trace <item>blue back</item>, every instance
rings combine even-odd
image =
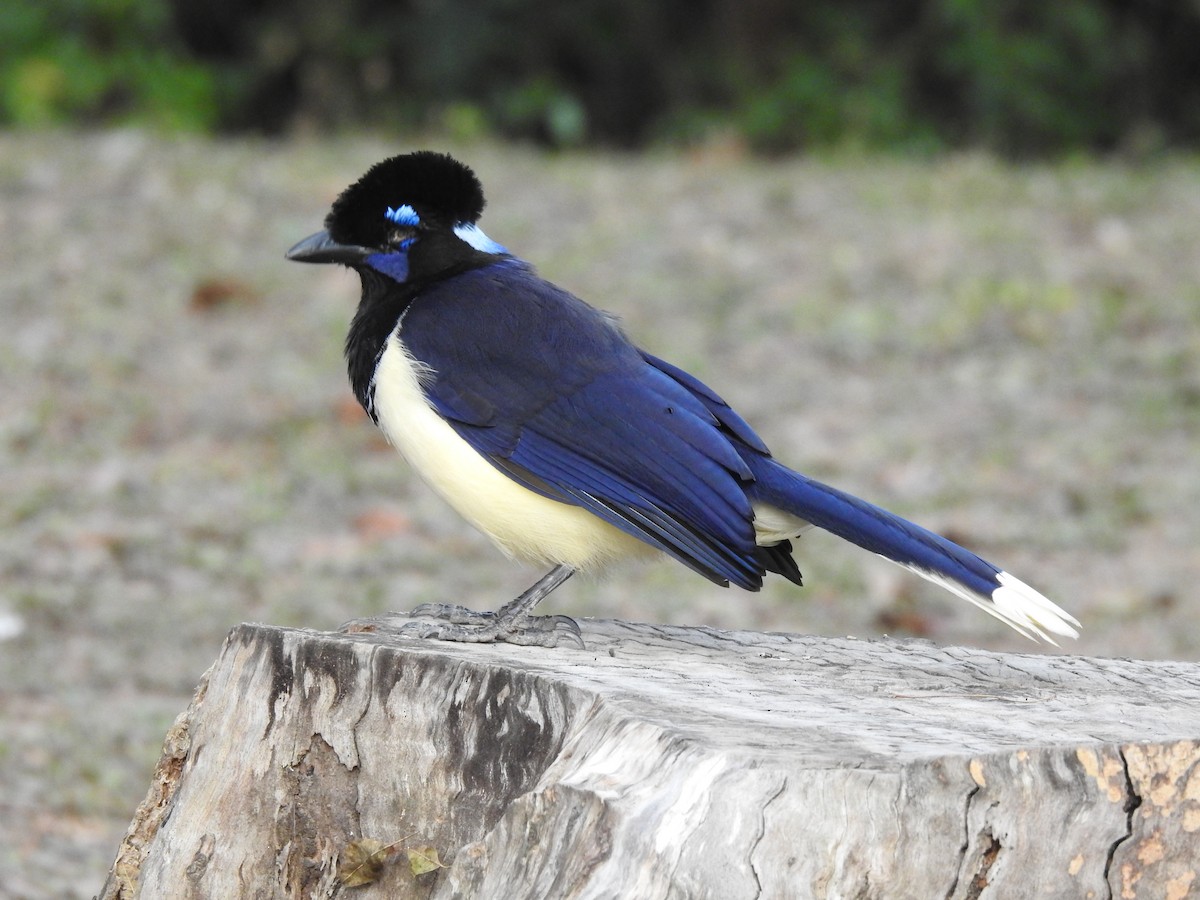
[[[521,262],[508,259],[433,284],[417,295],[401,319],[400,337],[414,357],[434,370],[424,385],[429,401],[463,439],[505,473],[545,496],[582,506],[621,529],[658,547],[713,580],[755,589],[761,586],[763,567],[755,541],[751,503],[745,488],[753,477],[744,454],[766,454],[765,445],[717,396],[690,376],[642,352],[628,340],[612,318],[540,278]]]

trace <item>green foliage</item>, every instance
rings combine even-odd
[[[849,72],[799,53],[791,59],[777,80],[766,86],[749,86],[746,98],[735,107],[733,121],[752,146],[762,150],[782,152],[805,146],[868,149],[935,149],[941,144],[935,130],[927,124],[909,99],[905,73],[896,65],[883,64],[863,72]]]
[[[551,143],[558,146],[580,145],[586,135],[587,114],[580,101],[569,92],[558,86],[550,78],[542,77],[504,91],[494,110],[495,121],[501,130],[544,134]]]
[[[1118,17],[1116,8],[1099,0],[1063,0],[1044,4],[1031,0],[899,0],[887,10],[860,6],[835,16],[826,9],[815,13],[797,30],[805,39],[790,38],[793,48],[782,64],[745,80],[733,115],[741,131],[757,148],[786,150],[801,146],[852,146],[920,149],[951,145],[983,146],[1010,156],[1036,155],[1074,149],[1108,149],[1118,144],[1137,124],[1136,107],[1146,103],[1154,57],[1147,53],[1148,31]],[[1200,85],[1194,78],[1188,89],[1196,96]],[[1200,31],[1200,14],[1191,25]]]
[[[6,48],[0,63],[0,122],[21,126],[37,126],[69,122],[138,122],[171,129],[205,129],[215,124],[218,118],[212,77],[207,68],[172,51],[172,27],[167,8],[158,0],[52,0],[44,3],[17,0],[0,10],[0,44]]]
[[[1123,30],[1109,8],[1092,0],[1061,0],[1042,4],[1013,0],[941,0],[934,9],[941,35],[937,60],[943,76],[961,85],[962,122],[969,123],[971,140],[1008,152],[1025,152],[1068,147],[1109,146],[1120,137],[1121,123],[1110,103],[1133,74],[1133,62],[1143,50],[1140,33]]]
[[[567,0],[429,0],[400,4],[368,0],[77,0],[16,0],[0,7],[0,123],[25,126],[64,122],[140,122],[168,128],[222,128],[279,132],[294,127],[442,127],[461,137],[492,132],[563,147],[592,142],[633,147],[655,140],[686,142],[733,134],[764,153],[819,148],[897,149],[922,152],[948,147],[982,147],[1012,157],[1200,144],[1200,7],[1177,0],[1135,5],[1119,0],[822,0],[806,4],[733,0]]]

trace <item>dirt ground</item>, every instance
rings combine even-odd
[[[1016,168],[972,155],[920,162],[873,159],[749,161],[734,153],[545,156],[518,147],[362,138],[301,143],[219,142],[116,133],[0,135],[0,897],[89,897],[99,888],[124,827],[143,794],[164,733],[232,626],[246,620],[329,629],[350,618],[442,599],[493,608],[540,574],[506,561],[413,478],[351,401],[339,352],[359,289],[351,273],[284,262],[283,250],[318,227],[335,193],[383,156],[424,145],[451,150],[475,166],[490,194],[484,229],[562,285],[620,316],[642,346],[699,374],[739,409],[785,462],[945,532],[1033,584],[1081,618],[1085,633],[1065,653],[1200,660],[1200,161],[1171,159],[1140,167],[1084,162]],[[775,582],[758,595],[723,590],[666,561],[564,586],[547,610],[574,615],[837,635],[899,635],[1020,652],[1040,650],[965,603],[825,534],[809,534],[797,548],[806,588]]]

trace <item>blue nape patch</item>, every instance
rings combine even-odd
[[[485,253],[494,254],[508,254],[507,249],[502,245],[489,238],[479,227],[472,223],[460,223],[454,227],[454,233],[462,240],[475,249]]]
[[[394,252],[392,253],[377,253],[366,257],[366,263],[374,270],[398,282],[405,282],[409,273],[409,265],[407,253],[403,252]]]
[[[420,224],[420,217],[410,205],[404,204],[394,209],[389,206],[386,211],[385,216],[388,220],[398,225],[405,226],[415,226]]]

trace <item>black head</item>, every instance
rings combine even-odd
[[[447,155],[429,151],[418,152],[392,157],[375,165],[338,197],[325,221],[325,226],[334,240],[340,243],[379,247],[385,244],[396,223],[386,213],[409,207],[427,226],[451,229],[458,224],[473,224],[479,219],[485,204],[482,186],[470,168]]]
[[[401,284],[418,276],[430,277],[508,252],[485,236],[475,224],[486,205],[481,184],[469,167],[443,153],[420,151],[390,158],[375,165],[336,199],[325,221],[326,230],[313,235],[288,250],[287,258],[302,262],[340,263],[361,269],[367,267]]]

